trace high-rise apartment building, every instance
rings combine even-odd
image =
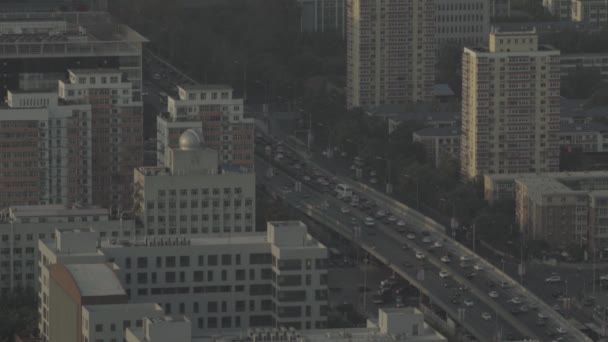
[[[219,163],[222,168],[231,169],[240,169],[250,172],[254,171],[254,128],[255,124],[253,119],[244,117],[244,106],[243,99],[234,98],[232,87],[224,85],[180,85],[178,89],[178,97],[168,97],[167,105],[168,113],[163,113],[157,117],[157,138],[158,144],[157,161],[159,165],[165,165],[165,154],[168,147],[178,147],[179,138],[184,131],[190,128],[202,128],[206,146],[215,149],[219,154]]]
[[[0,209],[12,205],[61,204],[92,204],[92,195],[90,186],[92,173],[91,142],[91,107],[87,104],[79,104],[58,98],[57,92],[40,92],[8,91],[5,104],[0,109]]]
[[[40,280],[41,315],[40,330],[45,337],[47,331],[54,332],[53,322],[61,318],[60,311],[53,308],[58,299],[54,295],[53,281],[58,269],[64,268],[74,275],[81,293],[96,287],[116,295],[113,299],[130,303],[159,303],[167,315],[186,315],[192,323],[192,335],[199,336],[219,333],[227,329],[244,329],[256,327],[282,327],[308,330],[326,328],[328,304],[327,271],[327,249],[307,233],[307,228],[302,222],[268,222],[267,232],[250,236],[190,238],[160,237],[126,241],[99,241],[98,235],[93,230],[56,230],[56,241],[39,241],[41,275]]]
[[[130,208],[132,201],[132,170],[143,164],[143,106],[140,100],[133,100],[133,85],[125,76],[122,71],[114,69],[80,69],[69,71],[69,79],[59,81],[59,96],[67,101],[90,105],[90,123],[92,146],[92,201],[97,205],[120,210]],[[91,162],[86,159],[75,160],[80,163]]]
[[[204,137],[201,130],[188,129],[179,137],[179,148],[168,147],[166,166],[148,167],[140,167],[134,170],[135,194],[134,198],[135,204],[134,212],[146,229],[146,235],[172,235],[191,236],[232,235],[251,233],[255,230],[255,177],[254,173],[220,170],[218,163],[218,152],[208,147],[203,141]]]
[[[413,1],[397,0],[393,1],[373,0],[347,0],[346,6],[347,20],[346,24],[347,56],[347,108],[370,107],[386,104],[404,104],[420,102],[431,102],[433,97],[435,50],[435,2],[418,0]]]
[[[472,178],[486,174],[496,174],[526,172],[548,172],[557,171],[559,167],[560,79],[559,51],[552,47],[538,44],[538,37],[535,32],[499,32],[495,31],[490,34],[489,47],[464,48],[462,67],[462,109],[461,172],[464,178]]]
[[[345,32],[345,0],[297,0],[301,10],[300,25],[300,30],[303,32],[334,32],[344,36]]]
[[[461,47],[465,46],[478,45],[486,42],[490,31],[490,3],[485,0],[463,0],[459,1],[443,0],[435,0],[436,10],[436,37],[435,37],[437,52],[439,54],[447,47]]]

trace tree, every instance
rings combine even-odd
[[[0,342],[4,342],[13,341],[14,335],[17,334],[35,333],[37,330],[37,321],[38,317],[37,306],[37,294],[31,289],[17,289],[15,292],[0,296]]]

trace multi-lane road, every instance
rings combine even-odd
[[[484,260],[443,234],[436,223],[418,213],[403,210],[402,206],[371,189],[366,189],[361,194],[380,205],[380,209],[386,209],[395,219],[407,222],[407,230],[416,236],[412,241],[397,231],[397,225],[393,223],[387,225],[377,222],[373,235],[365,234],[370,230],[362,229],[360,244],[365,247],[372,245],[382,258],[400,273],[409,274],[417,279],[419,267],[407,267],[404,263],[416,265],[415,249],[425,254],[428,269],[421,284],[425,290],[437,297],[437,301],[445,305],[448,312],[458,312],[455,318],[460,319],[464,313],[464,323],[470,325],[478,337],[483,333],[481,340],[494,339],[501,326],[504,337],[533,337],[542,340],[551,341],[559,338],[563,341],[581,341],[590,340],[556,312],[525,289]],[[285,193],[285,200],[296,208],[305,209],[309,205],[327,203],[328,207],[322,206],[316,211],[322,210],[327,219],[335,221],[335,225],[350,229],[354,226],[364,226],[362,219],[371,214],[354,208],[349,208],[349,213],[342,213],[341,208],[348,205],[332,195],[332,191],[317,182],[317,178],[329,178],[330,174],[317,167],[317,176],[304,176],[313,172],[302,170],[304,162],[296,170],[289,162],[279,161],[273,166],[286,170],[290,175],[284,173],[271,179],[259,177],[259,181]],[[442,286],[448,278],[456,279],[458,283],[466,285],[471,288],[471,293],[462,295],[459,300],[454,297],[453,289]],[[311,184],[304,193],[293,192],[287,184],[296,180]],[[429,253],[429,244],[422,242],[424,231],[432,242],[439,241],[444,247],[433,249],[433,253]],[[462,268],[458,260],[463,254],[472,259]],[[471,307],[464,305],[464,299],[468,294],[475,303]],[[445,264],[439,259],[445,255],[450,255],[451,263]],[[451,275],[447,278],[439,277],[439,270],[445,270]],[[480,316],[486,311],[494,318],[487,321]],[[263,162],[257,169],[258,175],[265,175]],[[476,263],[480,264],[483,270],[475,270],[472,266]],[[540,322],[539,314],[548,317]],[[403,244],[408,244],[407,250],[403,250]],[[342,179],[341,181],[352,183],[351,180]]]

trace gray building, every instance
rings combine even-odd
[[[302,32],[339,32],[343,37],[345,33],[345,0],[297,0],[301,8],[301,15],[300,28]]]
[[[487,39],[490,29],[490,5],[488,1],[482,0],[436,0],[436,34],[435,38],[438,55],[446,47],[462,47],[466,45],[475,45],[484,43]]]

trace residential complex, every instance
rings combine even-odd
[[[559,51],[549,46],[539,45],[536,32],[501,32],[493,31],[490,35],[488,48],[465,48],[463,56],[462,71],[462,111],[461,172],[463,177],[472,178],[493,173],[544,172],[557,171],[559,167],[559,96],[560,86],[559,63]]]
[[[180,135],[189,128],[198,128],[202,129],[206,145],[218,151],[220,167],[230,169],[239,169],[250,172],[254,171],[254,120],[243,116],[244,108],[243,99],[233,98],[233,90],[230,86],[220,85],[180,85],[178,89],[178,97],[168,96],[168,113],[163,113],[157,117],[157,139],[158,143],[157,156],[158,165],[165,165],[165,154],[168,147],[177,147]]]
[[[126,330],[126,342],[162,341],[169,340],[176,342],[211,342],[220,340],[224,342],[245,342],[266,341],[287,342],[296,341],[319,342],[348,342],[365,341],[388,342],[398,341],[419,342],[443,342],[448,340],[424,322],[424,318],[422,312],[415,308],[409,307],[405,308],[379,308],[377,320],[368,320],[366,328],[348,328],[301,330],[273,329],[256,329],[225,331],[220,336],[192,337],[189,333],[189,327],[192,323],[185,317],[165,317],[145,319],[143,328],[133,327]]]
[[[608,4],[602,0],[572,0],[571,7],[571,20],[575,22],[582,22],[600,26],[608,23]]]
[[[0,106],[0,205],[0,209],[11,205],[62,204],[79,203],[86,205],[92,203],[92,127],[91,106],[85,103],[81,104],[58,97],[57,92],[29,92],[8,90],[5,105]]]
[[[514,199],[516,208],[516,220],[526,239],[531,240],[545,240],[553,246],[562,248],[572,244],[594,248],[603,248],[608,247],[608,227],[606,223],[608,203],[608,171],[591,171],[589,172],[562,172],[535,174],[489,175],[485,177],[485,192],[486,200],[490,201]]]
[[[413,133],[413,141],[422,144],[425,149],[427,160],[437,167],[443,162],[454,160],[458,160],[460,153],[460,130],[456,127],[428,127]]]
[[[441,54],[443,49],[447,47],[459,47],[482,44],[487,41],[490,30],[490,2],[483,0],[463,0],[459,1],[441,0],[435,0],[436,10],[436,36],[435,38],[437,53]]]
[[[158,303],[167,315],[185,315],[192,321],[192,335],[217,334],[226,329],[244,329],[256,327],[290,327],[296,329],[317,329],[327,327],[327,249],[307,233],[307,228],[302,222],[269,222],[267,232],[245,237],[197,238],[165,238],[161,237],[124,241],[101,241],[94,230],[56,230],[57,240],[39,241],[41,275],[40,280],[41,315],[40,332],[51,341],[53,322],[59,318],[54,313],[54,289],[52,279],[57,268],[67,269],[73,275],[79,268],[90,270],[80,272],[83,284],[91,284],[92,288],[113,288],[112,296],[125,304]],[[98,301],[99,304],[115,304],[114,302]]]
[[[300,28],[302,32],[334,32],[344,36],[345,32],[345,0],[297,0],[301,10]]]
[[[433,1],[416,0],[412,2],[403,0],[386,2],[379,0],[370,1],[362,0],[347,0],[346,5],[347,18],[346,25],[347,56],[346,99],[348,108],[361,107],[370,107],[386,104],[402,104],[432,101],[434,79],[435,31],[435,5]]]
[[[255,228],[255,174],[247,172],[221,170],[218,161],[218,151],[211,148],[204,141],[202,130],[188,129],[179,138],[179,147],[167,149],[165,166],[135,168],[134,174],[134,213],[146,229],[146,235],[195,235],[202,234],[206,236],[251,233]]]
[[[97,207],[68,207],[61,205],[42,205],[38,206],[14,206],[0,213],[0,296],[18,288],[36,288],[38,284],[37,252],[38,239],[47,239],[54,238],[55,230],[58,226],[65,228],[93,228],[102,239],[130,239],[137,234],[135,227],[135,221],[124,215],[118,220],[111,220],[108,209],[104,209]]]
[[[133,84],[124,77],[122,71],[114,69],[79,69],[69,71],[69,79],[65,81],[59,81],[59,96],[67,101],[91,106],[90,119],[92,161],[92,179],[91,183],[93,203],[108,208],[112,207],[122,211],[131,208],[132,180],[132,170],[137,167],[143,165],[143,106],[141,101],[133,101]],[[74,156],[74,163],[91,163],[87,156]],[[74,135],[79,132],[68,131],[68,135]],[[82,127],[88,127],[89,123],[83,123]],[[81,136],[88,137],[83,132]]]

